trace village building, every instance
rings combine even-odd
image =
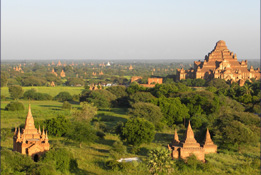
[[[257,80],[260,79],[260,68],[253,69],[252,65],[248,71],[247,64],[247,60],[243,61],[237,61],[237,55],[229,51],[226,45],[225,41],[221,40],[216,43],[215,48],[206,56],[204,61],[194,61],[194,68],[189,69],[184,71],[185,68],[177,69],[177,80],[188,79],[188,78],[192,79],[196,79],[201,78],[201,79],[210,80],[216,78],[223,79],[227,81],[233,82],[237,82],[241,86],[243,86],[246,80],[251,80],[249,79],[253,78]]]
[[[171,150],[171,157],[176,159],[181,158],[181,159],[185,159],[190,156],[194,154],[197,158],[199,160],[203,162],[205,162],[205,154],[212,153],[216,153],[217,151],[217,145],[214,144],[210,136],[209,130],[207,129],[204,143],[200,145],[196,140],[194,136],[194,133],[189,122],[184,141],[180,141],[176,130],[175,129],[174,138],[171,144],[168,145],[169,150]]]
[[[64,70],[63,72],[63,68],[60,74],[61,77],[65,77],[66,76]]]
[[[42,131],[40,129],[40,125],[38,130],[35,128],[34,121],[31,111],[31,108],[29,104],[28,113],[25,122],[25,127],[22,131],[21,133],[20,128],[19,126],[18,130],[16,127],[13,138],[13,151],[16,151],[22,154],[26,154],[32,157],[34,161],[38,161],[41,155],[45,152],[49,150],[50,146],[48,142],[48,139],[47,132],[44,131],[44,127]]]

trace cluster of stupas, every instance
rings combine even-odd
[[[96,90],[101,89],[101,84],[100,83],[97,85],[98,84],[94,85],[96,84],[91,84],[89,88],[91,90]]]
[[[40,129],[40,125],[38,130],[35,128],[34,121],[31,111],[31,108],[29,104],[28,113],[25,122],[25,127],[22,131],[21,133],[20,128],[19,126],[18,130],[16,127],[13,138],[13,151],[15,151],[19,152],[23,154],[26,154],[30,156],[36,161],[38,161],[40,156],[45,152],[49,150],[50,146],[48,142],[48,139],[47,132],[44,131],[44,127],[42,131]]]
[[[216,44],[215,48],[206,56],[204,61],[194,61],[194,68],[187,70],[182,69],[177,69],[177,80],[187,79],[189,78],[193,79],[198,78],[209,80],[216,78],[224,79],[224,80],[232,82],[237,82],[240,86],[244,85],[245,81],[253,78],[257,80],[260,79],[260,68],[253,69],[252,65],[248,71],[247,64],[247,60],[238,62],[237,55],[229,51],[226,45],[225,41],[220,40]]]
[[[13,70],[16,71],[23,73],[24,73],[21,67],[21,64],[18,66],[13,67]]]
[[[176,130],[175,129],[174,139],[171,144],[168,145],[169,150],[171,150],[171,157],[176,159],[181,158],[181,159],[185,159],[193,154],[197,157],[197,159],[202,161],[205,162],[205,154],[212,153],[216,153],[217,151],[217,145],[214,144],[210,136],[209,130],[207,129],[204,143],[200,145],[196,140],[194,136],[194,133],[189,122],[184,141],[180,141]]]

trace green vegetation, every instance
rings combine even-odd
[[[123,62],[122,67],[118,65],[102,68],[97,65],[55,67],[54,65],[49,67],[39,64],[23,66],[24,73],[10,70],[8,66],[3,66],[1,77],[2,86],[10,86],[1,88],[1,158],[2,162],[1,166],[2,174],[114,174],[232,174],[260,174],[260,163],[259,159],[260,153],[260,117],[256,114],[260,114],[260,81],[252,80],[247,82],[241,87],[234,83],[230,83],[220,79],[209,81],[198,79],[193,80],[187,79],[176,83],[171,72],[163,69],[178,66],[174,64],[168,65],[164,64],[158,65],[153,64],[135,65],[135,70],[128,70],[124,68],[127,64]],[[11,151],[14,126],[23,128],[29,102],[30,103],[36,127],[40,126],[45,128],[48,132],[51,149],[37,162],[33,162],[31,158]],[[202,142],[205,137],[206,128],[208,128],[213,140],[218,146],[218,153],[205,155],[206,163],[199,162],[193,155],[186,160],[171,160],[166,146],[173,140],[174,129],[178,129],[179,134],[184,133],[189,119],[198,142]],[[158,84],[153,88],[147,88],[140,86],[137,82],[130,83],[129,78],[136,75],[144,76],[141,82],[146,82],[153,69],[155,74],[164,77],[164,84]],[[118,162],[117,159],[138,157],[142,162]],[[89,90],[90,84],[101,84],[100,89],[93,91]],[[92,76],[92,72],[102,69],[104,75]],[[59,75],[62,69],[66,72],[66,77],[62,79]],[[105,83],[122,85],[106,87],[101,85]],[[51,80],[55,82],[56,87],[49,87]],[[9,91],[9,87],[18,87],[19,91],[13,90]],[[58,77],[51,73],[52,68],[57,72]],[[8,109],[21,109],[17,106],[26,106],[19,111]],[[12,101],[19,98],[19,102]],[[180,135],[180,140],[185,138]],[[81,78],[75,78],[77,74]]]
[[[6,105],[5,110],[10,111],[20,111],[25,109],[23,104],[20,102],[15,102],[17,101],[13,102],[10,102],[10,103]]]

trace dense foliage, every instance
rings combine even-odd
[[[149,144],[154,138],[155,133],[155,129],[154,125],[150,122],[144,119],[140,118],[132,118],[134,119],[129,119],[120,129],[120,138],[127,143],[134,146],[138,146],[142,144],[142,143],[146,143]]]
[[[23,90],[21,86],[17,85],[11,85],[13,86],[9,86],[9,92],[11,97],[16,100],[17,99],[23,96],[24,91]]]
[[[10,102],[10,103],[6,105],[5,110],[10,111],[17,111],[24,110],[25,109],[24,105],[20,102]]]

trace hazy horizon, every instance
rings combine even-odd
[[[103,0],[99,1],[84,1],[78,0],[74,1],[62,0],[50,1],[52,0],[40,1],[26,0],[22,1],[14,0],[12,1],[2,0],[2,13],[1,60],[91,60],[95,59],[104,60],[135,60],[139,59],[144,60],[177,60],[181,59],[188,60],[203,60],[207,54],[213,50],[217,41],[222,40],[226,41],[228,49],[236,53],[239,60],[245,60],[260,59],[260,2],[256,0],[250,1],[227,1],[223,0],[215,1],[208,1],[204,0],[194,1],[192,0],[176,2],[168,0],[159,2],[154,0],[132,1],[125,1],[115,0],[107,1]]]

